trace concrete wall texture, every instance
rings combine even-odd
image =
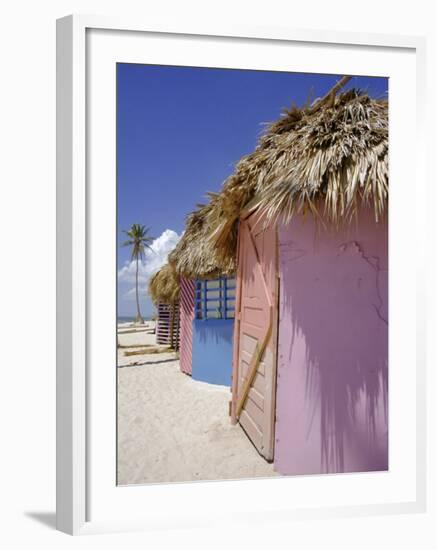
[[[306,474],[387,470],[388,466],[388,386],[388,234],[386,221],[376,225],[372,211],[364,210],[348,228],[327,230],[317,226],[311,216],[297,218],[279,230],[280,297],[275,445],[275,469],[282,474]]]

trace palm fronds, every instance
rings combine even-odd
[[[287,222],[296,214],[311,213],[325,223],[337,225],[351,221],[361,204],[372,205],[377,222],[385,215],[388,199],[388,103],[384,100],[375,100],[353,89],[336,97],[331,93],[313,106],[301,109],[293,108],[270,126],[253,153],[241,159],[234,172],[225,182],[220,193],[216,196],[208,214],[207,225],[211,243],[216,247],[216,256],[222,263],[235,258],[235,237],[237,221],[243,211],[261,209],[267,223]]]
[[[127,234],[128,240],[122,243],[122,246],[132,246],[131,257],[132,261],[137,258],[142,259],[146,248],[152,250],[151,245],[155,239],[148,234],[150,229],[145,227],[144,225],[137,224],[133,224],[129,230],[123,230],[123,233]]]
[[[260,139],[255,151],[240,160],[218,194],[209,194],[209,201],[187,217],[185,234],[169,257],[169,262],[177,272],[188,278],[205,278],[235,273],[238,221],[242,213],[261,209],[265,223],[287,222],[296,214],[312,214],[324,224],[338,225],[350,222],[362,204],[373,207],[376,222],[385,216],[388,199],[388,101],[376,100],[354,89],[336,96],[337,91],[350,79],[345,76],[326,96],[312,105],[301,108],[294,107],[284,112],[280,119],[270,125]]]

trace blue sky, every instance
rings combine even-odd
[[[143,315],[149,315],[154,309],[145,294],[148,276],[161,264],[183,230],[185,216],[195,208],[197,203],[204,202],[206,191],[217,191],[240,158],[254,149],[264,124],[277,119],[284,108],[323,96],[338,80],[342,75],[332,75],[140,65],[132,64],[117,64],[117,125],[118,311],[119,315],[135,315],[134,281],[129,249],[120,246],[124,239],[122,229],[128,229],[134,222],[150,226],[150,234],[158,240],[154,243],[155,254],[148,254],[147,265],[141,267],[141,303]],[[386,97],[388,90],[388,79],[355,76],[345,88],[356,87],[366,90],[372,97]]]

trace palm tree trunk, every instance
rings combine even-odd
[[[136,262],[136,298],[137,310],[137,314],[135,322],[139,323],[144,324],[144,321],[141,315],[140,309],[139,296],[138,275],[139,277],[139,259],[137,255]]]

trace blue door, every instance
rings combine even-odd
[[[235,299],[235,279],[222,277],[218,279],[196,281],[195,290],[195,317],[193,321],[193,341],[192,374],[193,379],[204,381],[209,383],[227,386],[231,385],[233,343],[233,334]]]

